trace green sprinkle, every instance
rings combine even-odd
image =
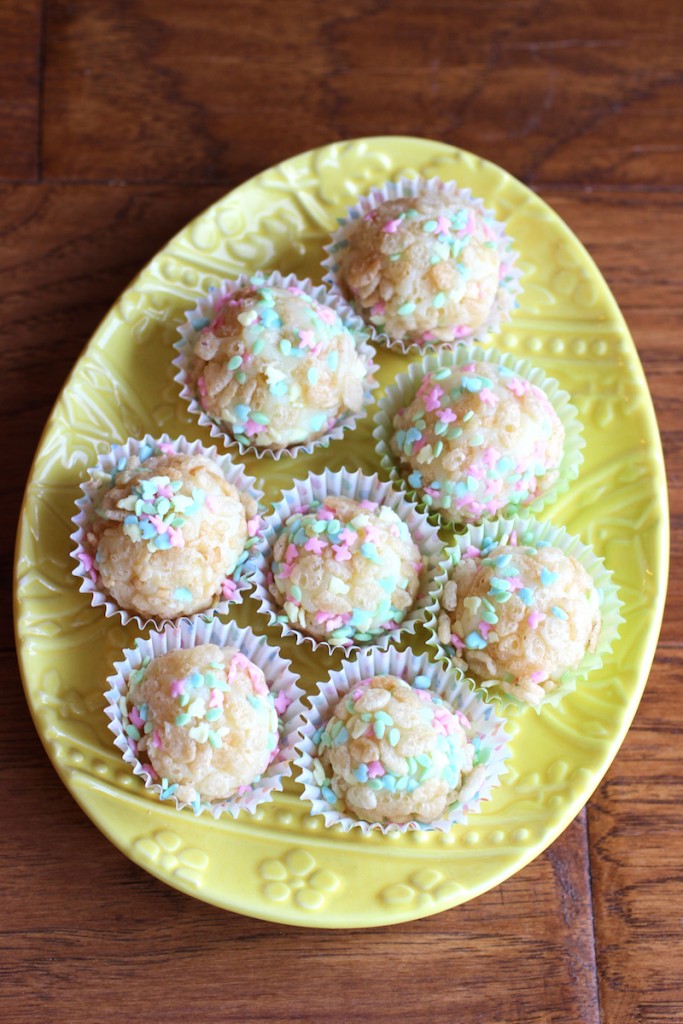
[[[184,726],[191,721],[191,716],[186,713],[182,713],[177,715],[175,719],[175,724],[178,726]]]
[[[407,316],[411,314],[415,311],[416,307],[415,303],[410,301],[403,304],[398,308],[397,313],[400,316]]]
[[[433,305],[435,309],[440,309],[444,306],[446,301],[446,297],[443,292],[439,292],[433,299]]]
[[[422,230],[426,233],[432,233],[436,230],[437,226],[437,220],[427,220],[422,226]]]
[[[240,355],[235,355],[229,360],[227,365],[227,369],[231,371],[238,369],[242,364],[243,360]]]
[[[310,366],[307,372],[307,378],[310,384],[313,386],[317,383],[319,375],[318,368],[314,366]]]

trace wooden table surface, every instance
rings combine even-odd
[[[0,291],[2,445],[7,485],[1,507],[4,568],[9,582],[18,508],[33,452],[60,385],[104,312],[147,259],[190,218],[243,179],[292,154],[334,140],[372,134],[418,134],[462,146],[496,162],[539,192],[575,230],[599,264],[627,319],[646,370],[662,432],[670,484],[673,572],[659,650],[640,709],[618,757],[587,807],[554,845],[518,875],[468,905],[422,921],[371,931],[306,931],[247,919],[200,903],[161,884],[122,856],[82,814],[53,771],[28,715],[14,655],[9,584],[5,587],[1,652],[6,702],[2,720],[2,779],[0,1015],[7,1022],[52,1024],[147,1019],[155,1021],[262,1022],[366,1021],[660,1024],[683,1020],[683,792],[680,757],[683,722],[683,579],[676,559],[683,554],[683,447],[681,333],[683,322],[683,23],[678,0],[510,0],[506,2],[427,0],[347,0],[342,6],[309,0],[229,2],[164,0],[11,0],[0,7]]]

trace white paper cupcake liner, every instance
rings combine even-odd
[[[285,276],[276,271],[266,277],[262,274],[249,275],[243,274],[234,279],[224,281],[218,289],[211,289],[207,295],[199,299],[194,309],[186,312],[186,321],[178,328],[182,339],[175,344],[178,354],[172,364],[178,369],[174,379],[181,387],[180,397],[188,403],[189,412],[198,418],[198,422],[209,429],[212,437],[220,439],[225,446],[238,448],[240,454],[251,453],[258,458],[269,457],[277,461],[283,456],[295,457],[303,453],[310,454],[315,448],[326,447],[334,440],[342,438],[346,432],[354,429],[358,421],[363,418],[372,402],[372,394],[378,385],[376,374],[378,368],[373,347],[368,342],[370,332],[362,319],[322,285],[315,286],[309,279],[299,280],[293,273]],[[297,287],[319,303],[334,309],[356,340],[358,352],[366,368],[363,405],[358,414],[348,411],[338,418],[332,430],[319,438],[281,448],[246,445],[231,434],[224,425],[206,412],[188,379],[193,345],[199,331],[213,320],[217,310],[229,295],[242,288],[253,284],[283,288]]]
[[[331,672],[327,680],[319,684],[318,692],[309,698],[313,710],[305,712],[297,748],[300,754],[294,762],[300,769],[299,781],[304,785],[303,798],[311,803],[311,815],[323,815],[326,826],[338,825],[345,833],[356,827],[366,834],[372,830],[384,833],[423,830],[449,831],[454,824],[465,822],[469,814],[479,811],[481,802],[490,798],[502,775],[508,771],[506,760],[510,757],[509,743],[504,720],[499,717],[491,705],[484,702],[460,670],[436,666],[426,655],[416,656],[410,651],[399,652],[394,647],[384,651],[375,650],[360,652],[354,661],[344,663],[340,669]],[[469,735],[476,747],[474,768],[465,779],[457,801],[451,808],[448,817],[431,823],[409,822],[404,824],[367,822],[348,814],[338,801],[331,803],[332,792],[318,783],[314,774],[319,734],[339,700],[361,681],[370,676],[391,674],[410,682],[421,676],[421,687],[440,697],[452,710],[463,712],[470,724]]]
[[[241,465],[233,462],[229,454],[219,454],[214,446],[206,447],[199,442],[188,441],[184,436],[174,439],[165,434],[157,439],[148,434],[141,439],[130,439],[124,443],[114,445],[100,456],[95,467],[90,468],[87,481],[80,485],[84,495],[76,501],[77,513],[71,521],[75,528],[69,537],[77,546],[70,552],[77,564],[72,574],[80,580],[79,591],[90,595],[93,607],[103,607],[106,617],[119,616],[124,625],[133,620],[141,627],[152,625],[160,626],[195,616],[182,616],[177,619],[146,617],[123,609],[102,588],[94,554],[88,545],[86,535],[94,514],[94,500],[102,480],[112,476],[118,465],[132,456],[148,457],[157,449],[188,455],[202,454],[216,463],[226,480],[235,486],[240,493],[247,493],[257,502],[258,513],[250,522],[250,534],[242,559],[234,571],[226,578],[223,596],[216,599],[212,606],[195,614],[207,618],[217,613],[226,612],[233,603],[241,603],[245,592],[249,590],[256,562],[256,545],[262,530],[263,492],[257,488],[255,479],[247,474]]]
[[[327,256],[322,265],[325,271],[323,280],[330,287],[330,293],[345,302],[350,310],[360,315],[360,311],[345,293],[339,278],[339,264],[337,253],[348,244],[348,237],[353,232],[356,221],[387,200],[413,197],[426,194],[436,194],[457,200],[463,207],[474,210],[478,214],[493,217],[492,211],[485,207],[483,200],[472,196],[470,188],[459,189],[454,181],[445,182],[438,178],[424,179],[419,177],[412,179],[403,178],[376,188],[364,196],[339,219],[339,225],[325,249]],[[503,224],[494,219],[491,225],[495,236],[494,240],[499,253],[501,266],[499,283],[492,309],[483,324],[471,331],[465,332],[453,341],[422,341],[397,339],[369,324],[373,338],[390,348],[397,349],[405,353],[412,351],[428,352],[436,348],[451,348],[483,341],[487,336],[499,332],[501,323],[509,321],[512,311],[519,305],[517,297],[522,290],[520,281],[521,271],[516,264],[518,256]]]
[[[340,648],[346,651],[373,647],[384,648],[414,633],[419,622],[425,621],[430,610],[436,607],[436,595],[446,578],[443,547],[437,531],[410,501],[375,474],[371,476],[343,469],[336,472],[326,471],[321,474],[310,474],[305,480],[295,480],[291,488],[283,492],[272,513],[266,518],[254,578],[254,598],[260,600],[259,611],[268,617],[269,625],[279,629],[283,637],[292,636],[300,643],[310,644],[315,651],[320,646],[331,652]],[[279,531],[289,516],[330,496],[344,496],[358,501],[369,500],[390,508],[408,525],[412,538],[419,549],[423,564],[418,598],[398,627],[366,643],[346,639],[336,643],[310,636],[286,621],[282,606],[275,601],[269,589],[272,553]]]
[[[144,782],[145,787],[163,800],[171,801],[178,809],[189,808],[197,815],[205,811],[217,819],[223,812],[235,817],[241,812],[252,813],[262,803],[272,800],[274,792],[282,789],[284,779],[291,774],[296,741],[304,710],[300,700],[304,692],[298,684],[298,678],[290,669],[290,662],[282,658],[277,649],[268,645],[264,637],[256,637],[249,628],[241,629],[233,622],[225,624],[216,618],[209,622],[195,619],[168,626],[161,632],[153,631],[145,638],[138,639],[135,647],[122,652],[122,660],[114,665],[115,672],[107,680],[105,713],[110,720],[108,727],[114,735],[114,744],[121,753],[124,761]],[[209,643],[222,647],[235,647],[263,671],[270,692],[275,694],[280,731],[280,739],[276,752],[264,773],[248,787],[226,800],[188,803],[177,800],[171,783],[164,786],[138,759],[134,740],[125,731],[130,724],[126,714],[129,675],[161,655],[173,650],[190,648]]]
[[[591,576],[600,601],[601,631],[596,651],[586,654],[576,669],[564,673],[557,687],[545,696],[538,705],[531,705],[504,691],[497,680],[477,681],[477,689],[489,699],[492,695],[499,699],[501,707],[533,708],[537,713],[545,706],[557,706],[565,696],[575,690],[578,681],[585,680],[589,673],[599,669],[619,636],[619,627],[624,620],[620,613],[622,604],[612,573],[590,547],[584,544],[578,536],[570,534],[565,527],[559,527],[550,522],[540,522],[532,518],[501,519],[470,527],[463,535],[455,536],[453,546],[447,549],[451,564],[457,564],[469,547],[480,549],[483,542],[489,537],[498,543],[551,544],[577,560]],[[435,652],[436,658],[446,665],[452,666],[455,652],[451,646],[444,646],[437,638],[439,607],[431,610],[426,625],[429,635],[428,644]]]
[[[582,423],[568,393],[561,388],[560,383],[527,360],[521,360],[509,353],[502,353],[494,349],[482,349],[477,346],[468,349],[443,350],[409,366],[407,372],[399,375],[380,400],[375,414],[373,435],[381,467],[417,506],[428,514],[430,521],[444,527],[460,526],[438,509],[432,508],[432,499],[420,489],[413,488],[407,483],[408,468],[401,465],[391,449],[391,440],[394,434],[393,419],[398,411],[410,404],[426,374],[444,368],[460,367],[474,361],[505,367],[544,391],[563,425],[565,433],[564,450],[558,478],[552,486],[524,506],[524,513],[536,514],[563,494],[577,477],[584,459],[582,450],[585,446]]]

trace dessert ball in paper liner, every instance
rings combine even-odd
[[[412,630],[431,599],[442,551],[437,534],[410,505],[377,478],[340,471],[297,481],[293,489],[287,492],[267,522],[265,555],[257,581],[257,596],[262,597],[262,608],[283,630],[307,638],[315,645],[324,641],[330,648],[385,643],[406,625]]]
[[[494,351],[475,348],[468,353],[444,351],[410,367],[408,373],[398,378],[380,404],[374,435],[383,468],[403,480],[405,486],[444,524],[473,523],[500,515],[511,516],[526,508],[540,509],[565,489],[578,472],[582,459],[583,438],[576,410],[557,382],[529,363]]]
[[[342,316],[323,287],[273,272],[269,277],[244,275],[214,291],[191,312],[181,330],[180,354],[174,362],[180,369],[177,377],[192,411],[228,443],[236,442],[241,450],[277,456],[286,451],[291,456],[342,435],[345,429],[351,429],[369,401],[376,382],[372,348],[366,343],[367,331],[360,320],[344,308]]]
[[[259,529],[258,500],[260,496],[242,470],[226,457],[216,458],[215,449],[205,449],[199,443],[148,438],[116,447],[101,459],[84,488],[85,498],[77,502],[81,511],[74,521],[79,528],[72,538],[79,544],[74,554],[80,564],[77,572],[93,595],[93,603],[105,603],[108,615],[119,609],[124,616],[160,621],[211,611],[218,603],[236,597],[250,562],[249,550]]]
[[[458,538],[454,564],[441,594],[440,609],[432,623],[436,640],[450,655],[452,664],[461,667],[485,687],[495,686],[519,702],[538,707],[568,691],[578,669],[595,663],[594,655],[614,637],[619,620],[616,596],[611,578],[595,555],[576,539],[547,525],[519,520],[497,524],[499,528],[477,537]]]
[[[467,190],[460,190],[451,182],[414,180],[391,183],[363,198],[344,218],[328,249],[327,279],[388,345],[426,347],[482,337],[498,326],[501,318],[508,316],[519,287],[511,244],[501,223]]]
[[[454,822],[462,821],[488,797],[504,771],[508,753],[503,723],[490,706],[474,695],[459,671],[444,672],[422,656],[390,650],[362,652],[357,660],[332,673],[312,699],[313,709],[301,728],[300,757],[296,763],[301,767],[305,798],[312,801],[312,814],[324,814],[326,825],[339,823],[344,828],[380,829],[384,832],[417,828],[447,831]]]
[[[118,746],[126,760],[162,800],[173,799],[179,807],[190,806],[197,814],[207,809],[217,817],[224,809],[236,815],[242,808],[251,811],[276,788],[281,788],[282,777],[289,772],[301,691],[286,661],[252,632],[216,621],[184,623],[140,641],[134,650],[124,651],[124,662],[116,665],[117,674],[109,678],[108,713]]]

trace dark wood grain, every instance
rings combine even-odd
[[[241,918],[190,899],[156,881],[118,853],[78,809],[49,764],[28,714],[13,653],[9,587],[0,610],[0,661],[5,699],[0,725],[0,771],[6,796],[0,817],[0,1017],[22,1024],[89,1024],[142,1015],[171,1022],[420,1021],[504,1024],[683,1024],[683,836],[680,747],[683,719],[677,694],[683,680],[683,369],[680,351],[683,320],[683,77],[680,66],[683,25],[677,0],[607,0],[478,2],[353,0],[336,7],[311,0],[220,2],[33,0],[2,7],[0,14],[0,234],[0,397],[5,499],[0,505],[0,568],[9,580],[16,517],[29,464],[46,416],[68,371],[103,314],[140,267],[176,230],[233,184],[291,154],[339,138],[380,133],[419,134],[455,143],[494,160],[532,184],[578,234],[601,267],[629,323],[652,389],[667,461],[672,519],[672,579],[660,647],[644,699],[621,752],[585,811],[547,852],[505,884],[462,908],[417,922],[369,932],[305,931]]]
[[[40,172],[40,74],[41,52],[41,0],[10,0],[0,6],[0,179],[29,180],[38,179]]]
[[[679,64],[683,25],[676,0],[654,0],[645,8],[626,0],[522,1],[503,3],[395,0],[350,0],[339,8],[305,0],[294,5],[248,0],[239,5],[149,0],[79,4],[55,0],[47,5],[45,89],[45,175],[90,180],[236,182],[289,155],[338,138],[390,133],[428,136],[468,148],[499,163],[528,182],[675,186],[680,180],[683,122],[683,73]]]
[[[681,738],[683,734],[683,711],[679,702],[669,698],[683,686],[683,655],[680,644],[661,650],[633,726],[616,761],[589,807],[588,813],[600,1000],[605,1021],[636,1021],[643,1024],[676,1024],[683,1019],[683,970],[681,912],[683,905],[683,864],[681,858],[681,837],[683,833],[683,782],[680,769]]]

